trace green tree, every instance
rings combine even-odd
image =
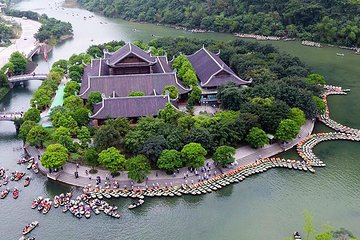
[[[64,91],[64,98],[66,98],[72,95],[76,95],[74,94],[79,93],[80,87],[79,83],[78,83],[74,81],[69,81],[66,85]]]
[[[178,88],[173,85],[169,85],[165,86],[165,87],[162,94],[165,95],[166,93],[167,90],[169,93],[170,98],[173,99],[177,99],[179,94],[179,92]]]
[[[316,84],[325,85],[326,83],[325,77],[323,75],[317,74],[310,74],[306,79],[305,77],[305,81],[312,84]]]
[[[135,92],[131,92],[127,95],[131,97],[145,96],[145,93],[140,91],[133,91]]]
[[[73,81],[80,83],[81,81],[81,79],[82,77],[80,73],[76,71],[71,71],[69,74],[70,79]]]
[[[246,137],[246,141],[252,146],[256,148],[262,147],[269,143],[269,139],[267,135],[262,129],[255,127],[251,128],[251,129]]]
[[[90,132],[88,128],[84,126],[83,126],[78,130],[77,134],[77,138],[79,139],[81,146],[86,148],[86,146],[87,148],[90,142],[91,144],[91,139]]]
[[[217,98],[221,101],[221,107],[227,110],[232,110],[236,111],[240,109],[241,104],[245,101],[244,98],[242,91],[239,87],[234,84],[227,84],[220,87],[217,94]]]
[[[175,123],[178,118],[180,115],[179,111],[170,103],[167,103],[165,106],[165,108],[159,112],[159,117],[165,121],[167,123]]]
[[[150,171],[150,165],[146,157],[142,155],[138,155],[136,156],[131,158],[127,160],[127,164],[128,176],[129,178],[138,182],[138,183],[143,182],[145,178]]]
[[[126,162],[125,156],[121,154],[119,150],[114,147],[111,147],[107,149],[100,152],[98,160],[100,164],[107,168],[111,173],[113,175],[117,174],[117,172],[121,170],[125,170],[125,166]]]
[[[64,101],[64,107],[68,109],[71,112],[75,112],[75,111],[83,106],[83,102],[81,98],[77,96],[68,96]]]
[[[44,167],[54,169],[58,169],[63,166],[68,159],[68,151],[65,147],[60,144],[51,144],[53,145],[49,145],[44,153],[41,158],[41,162]]]
[[[94,104],[102,102],[102,96],[100,92],[96,91],[92,92],[89,95],[88,100],[87,100],[90,107],[92,107]]]
[[[102,125],[96,132],[94,136],[94,144],[97,149],[100,150],[108,149],[108,148],[116,146],[120,146],[122,139],[118,131],[116,131],[114,127],[107,125]]]
[[[306,118],[304,113],[301,109],[297,108],[291,108],[290,111],[288,118],[294,121],[299,125],[297,126],[301,126],[306,123]]]
[[[30,108],[30,109],[26,111],[23,118],[24,118],[24,121],[31,121],[36,122],[36,123],[40,121],[41,117],[40,116],[40,111],[38,109],[34,108]]]
[[[18,137],[24,141],[25,142],[27,138],[27,136],[30,130],[37,125],[36,122],[32,121],[28,121],[30,120],[23,122],[20,127],[19,130],[19,132]]]
[[[51,137],[55,142],[60,144],[62,145],[69,150],[73,150],[73,141],[70,135],[70,133],[69,129],[66,128],[61,126],[62,127],[57,128],[51,135]]]
[[[205,157],[207,153],[207,152],[200,144],[196,143],[190,143],[186,145],[185,145],[181,151],[181,155],[184,160],[189,167],[198,168],[203,166],[205,161]]]
[[[9,62],[11,62],[13,64],[14,68],[14,74],[16,75],[20,75],[24,73],[25,73],[27,65],[27,61],[28,62],[25,56],[19,52],[17,52],[19,51],[15,52],[10,55]]]
[[[133,131],[131,131],[126,134],[124,142],[125,148],[129,151],[134,153],[134,152],[138,151],[145,141],[146,140],[146,136],[144,136],[144,132],[143,131],[135,130]]]
[[[76,121],[78,126],[84,126],[88,124],[90,120],[89,116],[90,112],[91,111],[84,107],[80,107],[74,110],[71,114],[72,118]]]
[[[310,240],[314,234],[315,232],[314,228],[313,217],[309,211],[305,210],[304,213],[304,224],[305,240]]]
[[[163,149],[167,148],[167,143],[164,137],[160,135],[161,136],[152,136],[145,140],[143,144],[141,146],[138,152],[145,155],[150,161],[156,165],[156,161],[160,155]]]
[[[117,118],[115,119],[109,119],[105,121],[105,124],[110,126],[114,127],[115,130],[118,131],[121,137],[125,137],[125,136],[130,130],[130,123],[128,119],[124,118]]]
[[[202,92],[200,88],[196,86],[193,86],[192,89],[191,93],[189,95],[188,103],[191,107],[192,106],[199,103],[199,100],[200,102]]]
[[[293,139],[297,136],[300,130],[300,128],[296,122],[290,119],[285,119],[280,122],[279,126],[276,131],[275,137],[281,141],[285,142]]]
[[[48,136],[48,134],[44,127],[40,126],[41,125],[37,125],[32,128],[31,129],[27,135],[26,141],[27,140],[31,146],[42,147],[43,147],[43,144],[46,140]]]
[[[157,166],[161,169],[168,171],[174,172],[176,169],[181,167],[183,163],[181,157],[180,152],[179,152],[176,150],[163,150],[161,153],[159,158],[157,162]]]
[[[69,113],[65,112],[56,112],[52,117],[51,122],[52,120],[52,124],[54,127],[58,127],[62,126],[69,129],[70,132],[72,136],[76,136],[77,126],[78,128],[77,123]]]
[[[324,114],[326,110],[326,106],[324,100],[316,96],[313,96],[313,101],[315,102],[317,109],[317,110],[320,114]]]
[[[68,61],[63,59],[61,59],[53,63],[52,67],[59,67],[63,69],[67,69],[68,67]]]
[[[215,162],[219,163],[221,166],[225,167],[227,163],[228,164],[233,163],[235,159],[234,157],[235,153],[235,148],[228,146],[221,146],[217,148],[212,158]]]
[[[98,153],[94,147],[90,147],[90,148],[86,150],[84,157],[87,162],[92,168],[94,170],[96,166],[100,165],[98,160],[99,156]]]

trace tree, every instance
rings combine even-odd
[[[83,102],[81,98],[77,96],[72,95],[72,96],[67,97],[64,101],[64,107],[68,109],[71,112],[75,112],[75,111],[83,106]]]
[[[198,168],[203,166],[205,161],[205,157],[207,153],[207,152],[200,144],[196,143],[190,143],[186,145],[185,145],[181,151],[181,155],[184,160],[188,166],[194,168]]]
[[[64,91],[64,98],[66,98],[72,95],[76,95],[74,94],[79,93],[80,87],[79,83],[78,83],[74,81],[69,81],[66,85]]]
[[[325,77],[319,74],[310,74],[306,79],[305,77],[305,81],[312,84],[316,84],[325,85],[326,83]]]
[[[133,153],[139,150],[145,141],[146,140],[146,136],[144,136],[144,132],[143,131],[135,130],[133,131],[131,131],[126,134],[124,142],[125,148],[129,151]]]
[[[98,153],[94,147],[90,147],[90,148],[86,150],[84,157],[85,159],[92,168],[92,169],[96,169],[94,168],[99,165],[99,161],[98,160],[99,156]]]
[[[309,240],[312,239],[312,236],[315,232],[314,228],[313,217],[309,211],[305,210],[304,213],[304,224],[305,240]]]
[[[181,167],[183,163],[181,157],[180,152],[179,152],[176,150],[163,150],[161,153],[159,158],[157,162],[157,166],[161,169],[172,172],[174,172],[176,169]]]
[[[77,135],[77,137],[79,140],[82,147],[88,147],[89,143],[91,142],[91,138],[90,133],[87,127],[83,126],[78,130]]]
[[[51,122],[52,120],[52,124],[54,127],[58,127],[62,126],[69,129],[70,132],[72,136],[76,135],[77,127],[77,123],[69,113],[65,112],[56,112],[52,117]]]
[[[131,92],[127,95],[131,97],[145,96],[145,93],[140,91],[133,91],[135,92]]]
[[[161,135],[159,136],[152,136],[145,140],[138,152],[145,155],[152,163],[156,164],[156,161],[158,157],[159,157],[163,149],[167,148],[167,144],[165,138]]]
[[[192,89],[191,93],[189,95],[188,103],[191,107],[192,106],[196,104],[198,104],[201,99],[201,96],[202,92],[200,88],[196,86],[193,86]]]
[[[19,75],[23,74],[26,70],[27,65],[27,61],[26,57],[22,54],[20,52],[16,51],[10,55],[9,62],[11,62],[13,64],[14,68],[14,73],[15,75]]]
[[[26,141],[27,140],[31,146],[42,147],[43,147],[43,144],[46,140],[48,136],[48,134],[44,127],[40,126],[41,125],[37,125],[32,128],[31,129],[27,135]]]
[[[55,142],[60,144],[67,148],[69,150],[73,150],[73,141],[70,135],[70,133],[69,129],[66,128],[61,126],[62,127],[57,128],[51,135],[51,137]]]
[[[33,127],[37,125],[36,122],[32,121],[28,121],[30,120],[23,122],[20,127],[19,130],[19,132],[18,137],[24,141],[25,142],[27,138],[27,136],[29,132]]]
[[[294,121],[290,119],[286,119],[281,121],[277,130],[276,131],[275,137],[281,141],[285,142],[293,139],[296,137],[300,130],[300,128],[295,121]]]
[[[326,106],[324,101],[322,101],[324,100],[316,96],[313,96],[313,101],[315,102],[317,109],[318,113],[323,114],[324,114],[326,110]]]
[[[102,96],[100,92],[96,91],[92,92],[89,95],[88,100],[87,100],[90,107],[92,107],[94,104],[99,103],[102,101]]]
[[[297,126],[303,126],[301,125],[305,124],[306,120],[304,112],[302,110],[298,108],[291,108],[290,111],[288,118],[294,121],[299,125]]]
[[[142,155],[138,155],[136,156],[131,158],[127,160],[127,164],[128,176],[129,178],[138,182],[138,183],[143,182],[145,178],[150,171],[150,165],[146,157]]]
[[[84,126],[88,124],[90,120],[89,116],[90,110],[84,107],[80,107],[74,110],[71,114],[72,118],[76,121],[78,126]]]
[[[179,111],[170,103],[167,103],[164,109],[160,110],[159,115],[159,117],[165,121],[167,123],[175,123],[178,118],[180,115]]]
[[[41,117],[40,116],[40,110],[39,110],[35,108],[30,108],[30,109],[26,111],[23,118],[24,118],[24,121],[32,121],[36,122],[36,123],[40,121]]]
[[[165,87],[163,91],[163,95],[167,94],[166,93],[167,90],[169,93],[169,97],[172,99],[177,99],[179,94],[179,92],[178,88],[173,85],[169,85],[165,86]]]
[[[246,138],[246,141],[252,146],[256,148],[262,147],[269,143],[269,139],[267,135],[262,129],[255,127],[253,127],[249,132]]]
[[[73,81],[80,83],[81,81],[81,79],[82,77],[80,73],[76,71],[71,71],[69,74],[70,79]]]
[[[228,164],[233,163],[235,159],[234,157],[235,153],[235,148],[228,146],[221,146],[217,148],[212,158],[214,161],[218,163],[224,167]]]
[[[241,104],[244,102],[244,98],[242,92],[242,91],[237,85],[230,83],[231,84],[227,84],[220,87],[217,94],[217,98],[221,101],[221,107],[227,110],[232,110],[236,111],[240,109]]]
[[[63,59],[61,59],[53,63],[52,67],[59,67],[63,69],[67,69],[68,65],[68,61]]]
[[[41,158],[41,162],[44,167],[54,169],[58,169],[64,165],[68,158],[68,151],[65,147],[60,144],[51,144],[53,145],[49,145],[44,153]]]
[[[110,126],[114,127],[115,130],[119,132],[120,136],[123,137],[130,131],[130,123],[128,119],[124,118],[118,118],[114,119],[109,119],[105,121],[105,124]]]
[[[125,170],[125,166],[126,162],[125,156],[121,154],[119,150],[118,151],[115,147],[111,147],[107,149],[100,152],[98,160],[100,164],[101,164],[108,169],[111,173],[113,175],[117,174],[117,172],[121,170]]]
[[[94,144],[96,148],[96,149],[101,150],[107,149],[114,146],[119,146],[121,143],[122,139],[118,131],[116,131],[114,127],[107,125],[102,125],[97,131],[94,136]]]

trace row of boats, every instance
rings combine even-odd
[[[10,188],[7,188],[1,192],[0,199],[4,199],[8,196],[11,191]],[[12,191],[13,198],[16,199],[19,197],[19,190],[16,188],[15,187]]]
[[[305,41],[307,40],[301,42],[301,44],[305,46],[316,47],[320,48],[322,47],[320,43],[315,42],[311,41]]]
[[[130,191],[125,189],[109,188],[102,188],[98,186],[93,187],[91,186],[87,186],[83,188],[84,193],[89,194],[93,198],[101,199],[106,198],[117,198],[121,197],[128,198],[126,197],[136,198],[141,200],[145,197],[170,197],[186,195],[197,195],[209,193],[215,191],[233,183],[237,183],[252,175],[264,172],[271,168],[285,168],[315,173],[314,169],[304,161],[289,160],[278,158],[266,158],[253,163],[239,167],[236,169],[202,182],[188,185],[183,183],[181,186],[169,187],[150,187],[143,189]],[[129,206],[130,210],[144,203],[139,201]]]
[[[300,156],[307,162],[313,166],[322,167],[326,165],[313,153],[313,148],[319,143],[324,141],[337,140],[360,141],[360,130],[356,129],[345,126],[331,119],[327,101],[327,96],[332,95],[344,95],[351,90],[347,89],[345,90],[340,87],[328,85],[324,85],[324,91],[323,98],[326,108],[325,113],[318,116],[319,121],[323,122],[327,126],[335,130],[337,132],[323,133],[319,133],[311,135],[306,138],[297,144],[297,151]]]

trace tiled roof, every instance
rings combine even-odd
[[[147,52],[136,46],[131,43],[127,43],[127,44],[112,54],[111,55],[108,59],[108,64],[110,65],[114,65],[129,55],[132,54],[140,58],[149,63],[155,64],[154,63],[156,62],[154,57],[151,56],[150,53]]]
[[[80,98],[87,99],[89,94],[93,91],[98,91],[102,93],[107,97],[127,97],[130,92],[139,91],[144,92],[146,96],[153,95],[161,95],[166,85],[172,85],[176,86],[181,94],[191,91],[187,89],[179,84],[176,77],[176,73],[159,73],[157,74],[144,74],[124,75],[102,76],[97,76],[89,77],[87,81],[86,80],[82,81],[82,85],[86,85],[88,87],[86,88],[82,86],[80,93]]]
[[[202,49],[191,55],[187,56],[194,68],[201,83],[201,86],[207,87],[214,86],[219,86],[228,82],[234,82],[237,84],[241,85],[245,84],[249,84],[250,82],[241,79],[221,60],[219,56],[209,51],[203,47]],[[221,72],[225,73],[229,77],[223,76],[219,78],[215,76]]]
[[[109,68],[106,64],[104,59],[92,59],[90,64],[86,66],[85,66],[81,84],[80,93],[86,90],[88,86],[87,85],[88,81],[86,80],[91,76],[98,76],[109,75]]]
[[[160,95],[162,96],[151,96],[133,97],[111,98],[106,98],[100,103],[96,104],[94,109],[98,109],[93,116],[90,117],[93,119],[103,119],[124,117],[127,118],[149,116],[154,116],[158,115],[159,111],[162,110],[169,101],[169,97]]]

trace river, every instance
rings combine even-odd
[[[52,197],[62,192],[71,190],[77,193],[78,189],[49,181],[43,176],[37,175],[27,189],[21,187],[20,198],[14,201],[11,197],[0,201],[1,210],[0,227],[0,239],[18,239],[23,226],[31,221],[38,220],[41,224],[31,235],[39,239],[77,239],[81,240],[90,239],[201,239],[216,240],[250,239],[259,240],[266,239],[280,240],[303,227],[303,211],[306,209],[313,213],[316,227],[328,223],[337,228],[344,227],[352,231],[355,235],[360,236],[360,174],[358,174],[360,149],[358,143],[338,141],[322,143],[315,148],[315,153],[328,164],[326,168],[318,169],[315,175],[280,169],[273,169],[265,173],[251,177],[242,183],[229,186],[217,192],[198,197],[185,196],[180,198],[164,199],[150,199],[140,208],[130,212],[127,207],[131,200],[120,199],[112,202],[118,205],[122,215],[120,219],[116,220],[103,215],[95,216],[88,220],[83,219],[79,220],[54,208],[45,216],[30,208],[32,199],[40,195]],[[54,5],[60,6],[61,2],[53,0],[26,0],[16,5],[17,9],[34,11],[47,14],[52,17],[71,22],[74,29],[74,38],[56,47],[49,57],[49,64],[61,58],[68,58],[71,54],[85,51],[89,45],[114,40],[149,40],[152,34],[159,36],[183,36],[220,39],[232,39],[232,35],[212,33],[197,34],[149,24],[141,24],[105,18],[81,9],[75,8],[63,10]],[[360,56],[353,53],[335,48],[324,48],[320,49],[301,46],[300,42],[271,42],[281,50],[297,56],[318,72],[325,75],[331,84],[338,84],[353,91],[347,96],[329,97],[331,114],[334,119],[351,127],[360,128],[360,86],[359,82],[360,72]],[[22,142],[16,139],[15,128],[12,123],[0,122],[0,165],[11,170],[24,170],[24,167],[16,165],[16,160],[20,158],[22,151],[18,149]],[[0,109],[24,110],[28,109],[31,96],[41,82],[33,81],[24,86],[13,89],[0,104]],[[37,72],[47,71],[49,65],[39,57]],[[327,130],[321,124],[315,128],[320,131]],[[83,20],[84,16],[96,15],[92,19]],[[336,57],[337,52],[345,53],[345,57]],[[294,150],[284,155],[295,157]],[[11,182],[9,186],[17,186]]]

